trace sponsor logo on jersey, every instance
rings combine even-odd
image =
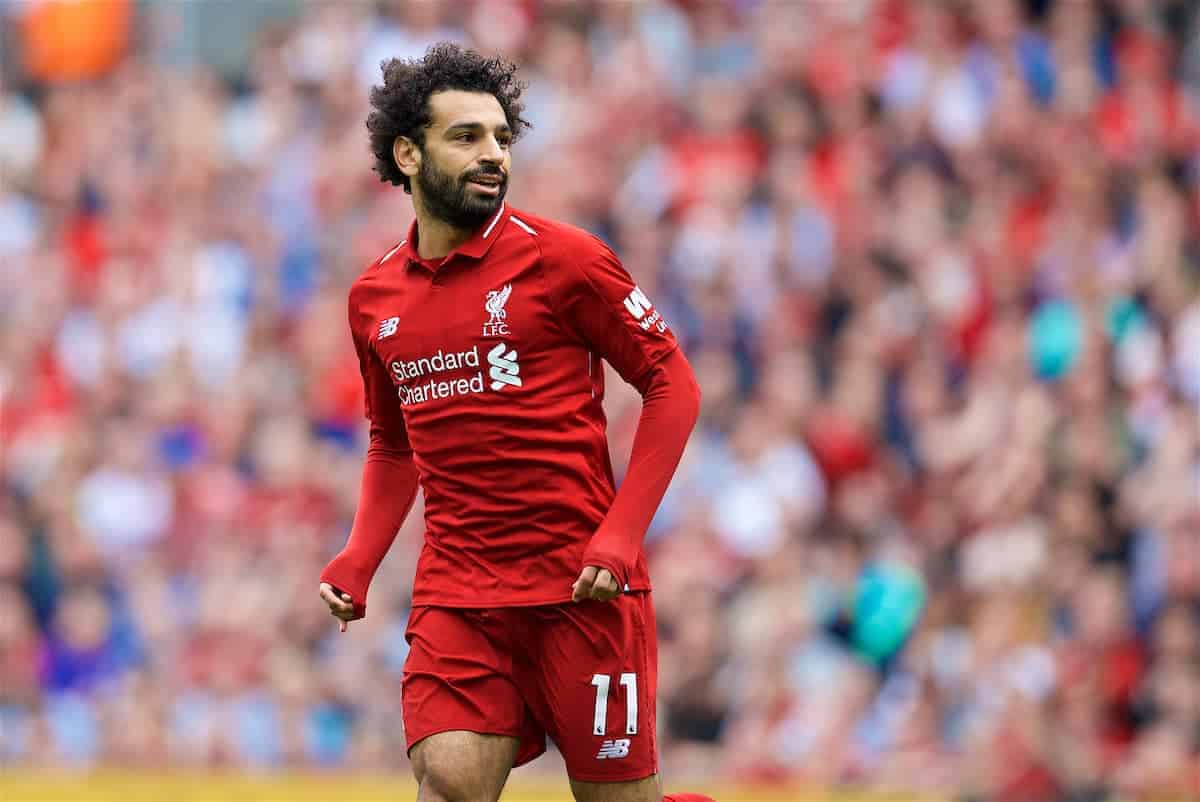
[[[479,347],[475,346],[465,351],[457,352],[447,352],[440,349],[432,355],[412,360],[392,360],[389,367],[398,382],[422,377],[431,374],[457,370],[466,367],[480,367]]]
[[[653,328],[662,334],[668,327],[660,312],[654,308],[652,303],[639,286],[635,287],[624,300],[625,307],[643,331],[649,331]]]
[[[398,389],[398,395],[402,406],[409,406],[421,404],[429,401],[485,392],[484,381],[482,372],[478,372],[468,378],[460,378],[452,380],[434,380],[410,386],[401,384]]]
[[[640,286],[636,286],[624,300],[625,307],[634,318],[639,321],[654,307],[652,303],[640,288]]]
[[[398,395],[403,406],[417,405],[427,401],[474,393],[482,393],[485,389],[482,371],[476,371],[473,376],[449,380],[434,378],[428,381],[417,382],[425,377],[448,372],[481,367],[479,350],[477,346],[465,351],[447,352],[440,349],[432,355],[411,360],[391,360],[389,367],[398,385]]]
[[[613,759],[619,759],[628,757],[631,739],[613,739],[611,740],[604,740],[596,756],[596,760]]]
[[[383,339],[393,335],[397,332],[399,317],[390,317],[380,321],[378,332],[378,339]]]
[[[507,316],[506,305],[512,293],[512,284],[505,284],[502,289],[489,291],[487,294],[484,306],[490,317],[488,321],[483,324],[483,336],[487,337],[508,336],[510,331],[506,322]]]
[[[489,351],[487,357],[490,366],[489,375],[492,380],[490,385],[492,390],[498,391],[507,386],[523,386],[519,375],[520,369],[515,349],[509,350],[505,343],[500,343]]]
[[[409,360],[397,359],[390,361],[388,366],[397,385],[397,393],[403,406],[421,404],[429,401],[485,392],[488,387],[493,391],[522,386],[517,351],[500,342],[486,354],[487,377],[481,367],[481,354],[478,345],[459,352],[439,350],[431,355]],[[479,369],[468,375],[450,378],[438,374],[459,372],[470,368]]]

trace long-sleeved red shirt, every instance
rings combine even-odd
[[[320,577],[350,595],[363,614],[367,587],[414,498],[418,481],[425,494],[425,539],[414,583],[414,604],[477,607],[541,605],[570,601],[572,584],[585,564],[607,568],[630,591],[651,587],[640,543],[675,469],[698,412],[700,390],[662,317],[602,241],[574,227],[503,207],[473,237],[435,266],[417,259],[416,230],[360,276],[350,292],[350,324],[362,370],[371,435],[358,511],[347,545]],[[643,395],[644,405],[625,481],[616,493],[605,440],[603,359]]]

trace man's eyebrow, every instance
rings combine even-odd
[[[464,130],[474,131],[485,130],[485,124],[475,121],[466,121],[451,124],[444,130],[447,133]],[[495,130],[500,133],[511,133],[511,127],[506,123],[501,123]]]

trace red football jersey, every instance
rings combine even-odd
[[[588,541],[606,515],[616,493],[605,435],[603,358],[636,387],[678,346],[664,319],[601,240],[577,228],[503,206],[472,238],[434,267],[417,259],[415,222],[407,238],[364,272],[350,290],[350,321],[365,381],[367,415],[388,433],[388,441],[410,444],[425,498],[425,539],[414,582],[414,604],[477,607],[554,604],[568,601]],[[630,590],[650,589],[645,560],[640,556],[627,581]]]

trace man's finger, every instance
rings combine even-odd
[[[606,593],[610,591],[610,586],[615,586],[611,573],[608,569],[600,569],[597,574],[593,587],[593,594],[600,593]]]
[[[572,587],[572,600],[576,602],[590,597],[598,571],[597,567],[587,566],[582,571],[579,577]]]
[[[348,627],[349,618],[344,614],[340,614],[337,612],[331,610],[331,615],[338,619],[339,623],[339,632],[346,632]]]
[[[320,590],[320,595],[323,600],[333,608],[341,610],[349,609],[353,609],[352,599],[348,594],[342,593],[340,598],[328,583],[321,583]]]
[[[607,601],[613,599],[617,595],[618,587],[617,583],[611,572],[606,569],[600,569],[596,577],[591,596],[594,600]]]

